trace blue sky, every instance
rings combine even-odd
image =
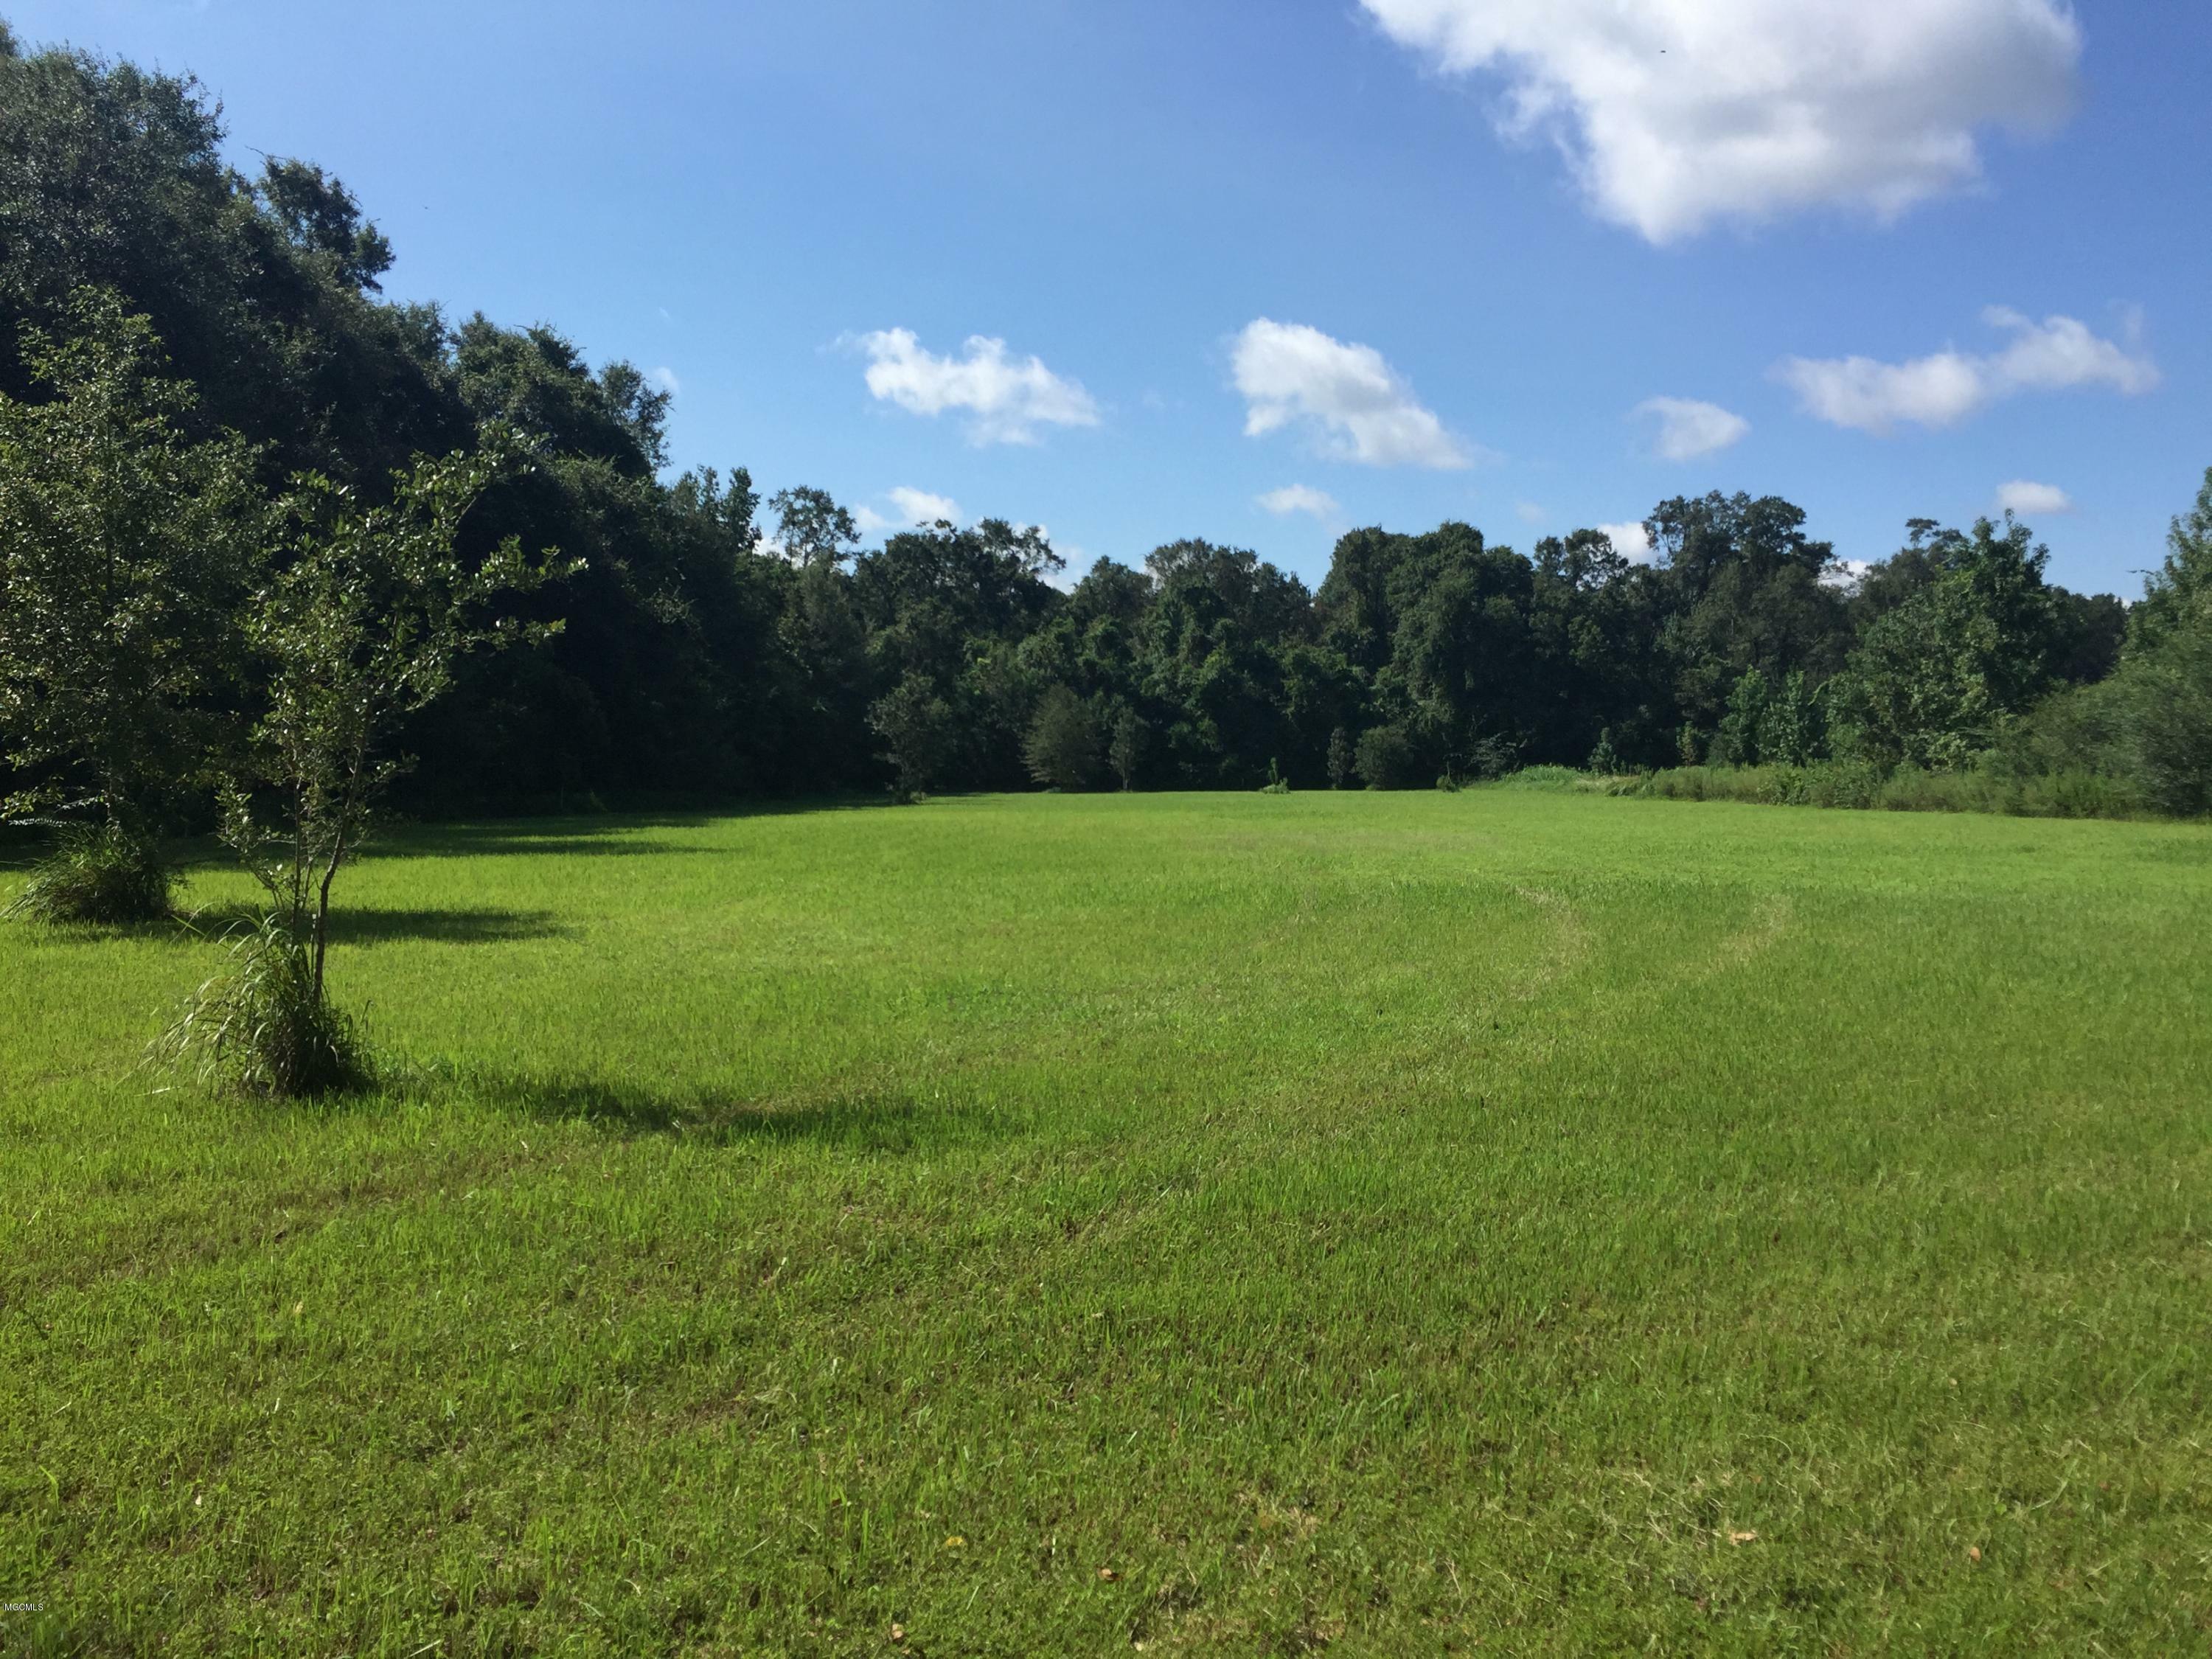
[[[234,151],[302,155],[343,176],[396,244],[387,294],[562,328],[596,361],[620,356],[672,377],[675,460],[749,467],[763,488],[813,483],[888,525],[936,506],[1044,524],[1076,566],[1189,534],[1244,544],[1316,581],[1342,526],[1467,520],[1516,546],[1585,524],[1632,524],[1663,496],[1717,489],[1788,495],[1847,558],[1884,556],[1914,514],[1963,523],[2015,489],[2068,585],[2134,594],[2212,454],[2212,7],[2183,0],[2069,9],[2050,0],[755,0],[755,3],[246,3],[241,0],[0,0],[20,33],[196,73],[226,104]]]

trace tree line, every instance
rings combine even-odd
[[[744,468],[669,474],[666,396],[627,362],[592,366],[562,334],[382,299],[392,247],[343,184],[307,161],[272,158],[251,177],[222,159],[220,108],[191,81],[65,51],[25,52],[0,25],[0,396],[10,415],[0,487],[17,552],[27,514],[70,520],[40,461],[39,422],[107,399],[106,504],[76,500],[110,544],[178,542],[173,569],[152,569],[109,623],[165,668],[101,711],[103,754],[57,714],[56,642],[15,551],[0,600],[0,794],[82,803],[145,830],[208,824],[220,808],[204,761],[241,720],[266,718],[274,670],[240,634],[255,587],[298,559],[305,495],[325,520],[397,510],[428,458],[492,459],[451,528],[457,572],[520,571],[502,549],[558,577],[502,588],[496,620],[522,649],[454,651],[436,690],[399,710],[373,763],[412,811],[869,790],[1425,787],[1545,763],[1619,772],[1694,763],[2082,768],[2126,775],[2152,806],[2203,811],[2212,477],[2140,605],[2057,587],[2028,528],[2008,519],[1957,530],[1914,520],[1898,553],[1853,578],[1786,500],[1715,495],[1662,501],[1647,520],[1655,556],[1632,562],[1598,530],[1508,548],[1468,525],[1345,535],[1317,590],[1246,550],[1187,539],[1130,564],[1103,560],[1072,586],[1042,533],[999,520],[922,526],[863,547],[853,516],[822,491],[796,486],[764,497]]]

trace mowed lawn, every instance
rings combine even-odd
[[[720,818],[512,823],[407,832],[342,881],[337,994],[364,1016],[395,1080],[384,1096],[316,1110],[227,1102],[137,1068],[144,1044],[222,952],[173,931],[103,938],[0,929],[0,1652],[426,1654],[2203,1653],[2212,1630],[2212,833],[2200,827],[1844,813],[1488,791],[1456,794],[994,798]],[[195,902],[242,899],[236,878],[209,871]]]

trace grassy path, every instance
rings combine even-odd
[[[411,834],[354,873],[334,981],[400,1067],[389,1095],[330,1111],[275,1111],[204,1098],[131,1071],[145,1041],[217,953],[186,938],[0,933],[0,1652],[921,1654],[2203,1651],[2212,1617],[2212,833],[2192,827],[1836,813],[1487,792],[1448,796],[1002,798],[716,820],[482,826]],[[216,873],[193,896],[243,896]]]

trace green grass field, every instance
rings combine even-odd
[[[2199,827],[1840,813],[1489,791],[1446,794],[979,799],[726,818],[487,825],[408,833],[347,878],[335,982],[393,1069],[388,1093],[313,1111],[214,1099],[135,1068],[147,1041],[221,952],[173,930],[116,939],[0,928],[0,1653],[738,1654],[2205,1652],[2212,1626],[2212,832]],[[194,902],[243,899],[234,878],[207,872]]]

